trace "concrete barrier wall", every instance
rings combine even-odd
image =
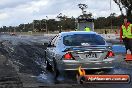
[[[100,34],[103,38],[108,39],[119,39],[120,35],[118,34]],[[54,36],[58,34],[56,34],[44,34],[44,36]]]
[[[119,34],[100,34],[103,38],[108,39],[119,39],[120,35],[119,37]],[[31,36],[41,36],[50,37],[51,36],[52,37],[58,34],[45,34],[41,35],[19,35],[23,37],[26,36],[24,37],[28,36],[26,37]]]
[[[102,37],[106,39],[119,39],[120,37],[120,35],[118,34],[101,34]]]

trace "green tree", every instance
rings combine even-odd
[[[126,11],[126,14],[131,21],[132,15],[132,0],[114,0],[114,1],[119,7],[122,15],[125,15],[123,13],[123,9],[127,10]]]

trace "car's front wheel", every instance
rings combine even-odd
[[[55,79],[59,76],[59,70],[57,69],[57,65],[55,61],[54,60],[53,67],[52,68]]]
[[[52,67],[47,60],[45,61],[46,65],[46,70],[51,71],[52,69]]]

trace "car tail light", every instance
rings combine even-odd
[[[107,57],[111,57],[115,56],[113,52],[112,51],[108,51],[108,52],[105,59],[109,58]]]
[[[111,51],[108,52],[108,57],[112,57],[115,56],[113,52]]]
[[[71,53],[67,53],[64,55],[64,59],[67,60],[73,60],[74,59]]]

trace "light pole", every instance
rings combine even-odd
[[[41,29],[41,20],[39,20],[40,24],[40,31]]]
[[[48,35],[47,25],[47,21],[45,20],[46,32]]]
[[[14,26],[14,33],[16,33],[16,30]]]
[[[46,16],[45,24],[46,26],[46,32],[48,35],[48,28],[47,24],[48,20],[48,16]]]
[[[60,22],[59,25],[61,26],[58,26],[59,30],[59,34],[62,30],[62,19],[63,17],[61,12],[58,16],[57,14],[57,18],[58,18]],[[66,20],[66,19],[67,18],[63,19]],[[64,14],[64,16],[65,16],[65,15]]]
[[[23,30],[25,30],[25,25],[24,23]],[[22,31],[21,30],[21,32],[22,32]]]
[[[72,18],[74,19],[74,30],[77,31],[77,22],[78,22],[76,18]]]
[[[32,24],[33,28],[33,32],[34,30],[34,20]]]
[[[10,28],[8,28],[8,33],[10,33]]]

